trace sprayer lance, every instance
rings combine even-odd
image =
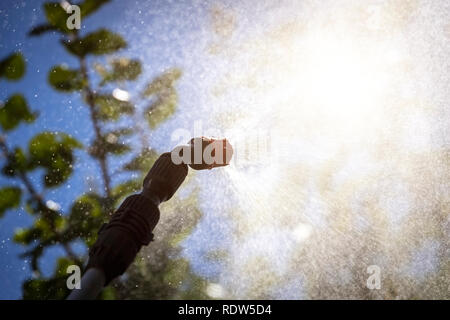
[[[153,231],[159,219],[159,204],[170,199],[184,181],[188,173],[188,165],[195,170],[211,169],[215,167],[221,167],[229,164],[233,153],[233,149],[226,139],[218,139],[202,137],[191,139],[187,145],[177,147],[171,152],[164,153],[157,159],[145,178],[143,184],[143,189],[141,193],[127,197],[118,209],[112,216],[109,222],[104,224],[99,231],[97,240],[89,252],[89,260],[86,267],[87,271],[82,279],[83,288],[79,291],[73,291],[67,299],[91,299],[96,297],[103,286],[108,284],[116,277],[124,273],[128,267],[134,260],[141,247],[148,244],[153,238]]]
[[[233,150],[231,145],[227,139],[219,139],[204,137],[198,137],[190,140],[188,144],[176,147],[173,151],[162,154],[156,161],[144,180],[144,193],[148,195],[155,195],[159,198],[159,202],[161,202],[169,200],[182,183],[187,175],[188,171],[188,165],[195,170],[202,170],[225,166],[229,164],[233,154]]]

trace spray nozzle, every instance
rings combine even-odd
[[[183,163],[189,165],[192,169],[197,170],[211,169],[216,167],[220,167],[229,165],[233,154],[233,148],[227,139],[220,139],[209,137],[197,137],[190,140],[188,144],[176,147],[172,152],[172,161],[176,164]]]

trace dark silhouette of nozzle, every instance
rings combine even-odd
[[[221,167],[229,165],[233,154],[233,148],[227,139],[220,139],[209,137],[199,137],[190,139],[189,144],[178,146],[171,152],[171,159],[174,164],[179,164],[183,163],[189,165],[192,169],[196,170],[213,169],[211,168]]]

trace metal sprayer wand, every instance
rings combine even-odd
[[[89,258],[86,270],[81,280],[81,288],[72,290],[67,300],[82,300],[95,299],[101,291],[103,287],[107,285],[115,278],[125,272],[128,267],[133,261],[142,246],[148,245],[153,238],[152,232],[159,219],[160,213],[158,208],[159,204],[170,199],[186,178],[188,171],[188,165],[193,169],[198,170],[209,169],[229,165],[234,150],[226,139],[219,139],[200,137],[191,140],[188,144],[176,148],[171,152],[164,153],[156,161],[143,181],[143,191],[139,194],[128,196],[114,214],[109,222],[103,225],[98,232],[98,239],[89,252]]]

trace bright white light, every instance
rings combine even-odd
[[[284,119],[286,128],[290,130],[298,129],[298,120],[310,120],[315,125],[314,130],[320,129],[331,130],[345,136],[359,134],[367,129],[365,122],[366,118],[377,119],[383,107],[382,99],[389,85],[390,75],[385,66],[390,63],[392,57],[384,54],[384,50],[375,46],[371,48],[362,48],[354,45],[352,39],[346,41],[338,40],[331,34],[324,33],[310,35],[295,45],[290,57],[281,71],[283,75],[279,77],[284,84],[276,94],[291,97],[288,103],[282,107],[288,117]]]
[[[448,40],[446,10],[441,5],[418,1],[307,1],[289,1],[287,7],[275,5],[259,19],[252,16],[252,23],[239,29],[231,41],[224,41],[221,48],[205,59],[195,59],[198,69],[197,85],[203,90],[202,104],[208,112],[199,115],[205,121],[215,120],[235,147],[236,161],[202,186],[210,204],[212,213],[233,221],[233,233],[229,240],[229,258],[226,263],[227,289],[239,298],[272,296],[278,287],[291,285],[293,276],[302,275],[306,283],[317,283],[317,270],[321,271],[320,294],[313,290],[312,297],[341,296],[346,298],[359,295],[358,273],[365,270],[348,267],[348,257],[357,256],[368,261],[376,260],[384,267],[406,262],[419,243],[440,229],[441,224],[435,208],[442,208],[447,172],[445,147],[448,119],[446,57]],[[400,296],[407,297],[418,289],[395,279]],[[349,282],[348,292],[337,291],[334,283]],[[214,223],[205,219],[200,225],[214,231]],[[268,142],[268,148],[259,148],[260,135]],[[253,147],[247,156],[242,148],[246,143]],[[224,194],[231,194],[229,204],[224,205]],[[394,191],[396,183],[406,187]]]
[[[49,201],[46,201],[46,206],[50,209],[56,211],[60,210],[61,206],[57,203],[51,200],[47,200]]]
[[[211,298],[220,298],[224,297],[225,293],[225,291],[223,287],[219,284],[214,283],[210,283],[207,285],[206,292]]]
[[[295,227],[292,233],[292,234],[294,238],[297,242],[302,242],[308,238],[309,238],[312,232],[312,230],[311,226],[306,224],[301,223]]]
[[[113,97],[117,99],[117,100],[124,101],[129,101],[129,99],[130,97],[128,92],[124,90],[118,89],[120,88],[115,88],[112,93]]]
[[[112,144],[117,142],[118,141],[118,137],[114,134],[113,133],[109,133],[106,137],[106,140],[107,142]]]

